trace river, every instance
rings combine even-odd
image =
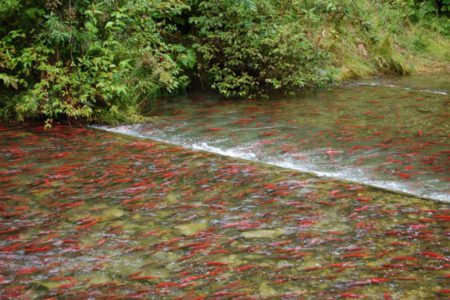
[[[205,94],[168,99],[155,103],[150,122],[146,124],[113,127],[79,128],[57,125],[44,131],[41,125],[0,125],[0,299],[43,299],[52,297],[66,299],[114,298],[189,299],[437,299],[448,298],[449,274],[449,121],[448,76],[428,76],[356,81],[327,91],[267,100],[229,101]]]
[[[222,155],[239,158],[356,182],[421,197],[450,202],[449,176],[450,164],[450,98],[448,94],[450,87],[450,76],[438,75],[424,78],[418,76],[399,79],[369,80],[352,82],[328,92],[312,93],[290,98],[280,97],[266,100],[230,101],[202,95],[174,98],[157,105],[154,121],[144,124],[101,128],[114,132],[166,142],[197,150],[202,150]]]

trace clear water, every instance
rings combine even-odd
[[[101,128],[114,132],[149,138],[190,148],[269,164],[370,185],[390,190],[442,201],[450,202],[450,95],[450,75],[410,77],[398,79],[368,80],[350,83],[327,92],[308,94],[294,98],[281,98],[266,100],[230,101],[202,95],[172,99],[155,104],[154,120],[146,124]]]
[[[450,275],[450,208],[448,203],[428,200],[389,192],[359,184],[320,177],[247,159],[243,160],[155,141],[86,128],[55,127],[46,131],[40,126],[0,125],[0,299],[359,299],[448,299]],[[163,114],[152,123],[138,128],[158,133],[161,138],[174,136],[197,143],[208,142],[226,152],[241,146],[246,155],[281,158],[294,152],[318,159],[315,164],[329,169],[335,160],[336,169],[352,161],[349,148],[355,145],[372,145],[379,136],[374,137],[358,127],[373,119],[363,114],[356,117],[330,119],[330,111],[336,111],[336,103],[321,94],[315,96],[329,104],[316,109],[312,100],[279,100],[261,104],[219,102],[206,99],[187,99],[178,105],[167,103]],[[435,121],[447,108],[442,106],[431,106],[417,127],[409,126],[410,134],[391,129],[390,134],[402,139],[404,146],[396,140],[385,150],[388,154],[397,149],[397,159],[411,159],[407,164],[428,172],[398,182],[420,178],[444,178],[443,172],[426,166],[440,166],[443,162],[445,123]],[[400,163],[382,165],[383,160],[376,156],[360,163],[365,169],[378,164],[388,170],[399,168]],[[403,157],[406,145],[431,145],[413,150],[417,155]],[[387,119],[373,118],[378,129],[384,121],[391,126],[405,128]],[[342,120],[332,132],[316,128]],[[342,96],[357,92],[353,87],[332,92]],[[437,156],[432,164],[420,164],[424,155]],[[245,144],[252,140],[269,141],[257,144],[250,151]],[[374,173],[395,179],[395,175],[372,168]],[[354,151],[379,153],[382,146]],[[314,139],[298,132],[298,128],[318,135]],[[362,87],[365,91],[379,94],[378,87]],[[348,141],[341,140],[343,128],[348,128]],[[442,95],[432,94],[431,99],[439,105]],[[400,92],[389,87],[385,95],[396,95]],[[301,105],[310,109],[302,113],[293,109]],[[446,185],[433,183],[441,194]],[[409,111],[397,110],[401,116],[414,115]],[[251,121],[239,121],[245,112]],[[341,107],[346,116],[350,102]],[[385,109],[386,116],[396,113]],[[299,136],[306,138],[308,142],[301,142]],[[290,114],[292,119],[281,118]],[[423,135],[414,134],[422,129]],[[329,145],[324,138],[331,138]]]

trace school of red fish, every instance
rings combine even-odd
[[[450,203],[450,97],[445,92],[417,89],[388,88],[384,86],[357,86],[336,88],[328,92],[306,94],[302,97],[261,100],[230,101],[203,94],[180,97],[159,103],[154,112],[150,112],[152,119],[149,123],[127,126],[102,127],[104,129],[129,135],[142,136],[194,149],[200,149],[219,154],[267,163],[313,173],[356,182]],[[428,86],[447,79],[442,85],[450,90],[450,75],[437,77],[415,78],[415,82],[424,81]]]
[[[282,168],[187,149],[149,140],[128,137],[87,128],[78,128],[56,125],[48,131],[37,125],[19,126],[2,124],[0,132],[0,299],[295,299],[448,299],[450,292],[450,208],[448,204],[383,191],[358,184],[317,177]],[[397,176],[406,177],[413,173],[405,167]],[[334,157],[340,154],[329,148],[326,155]],[[416,136],[423,137],[427,132],[417,132]],[[221,132],[213,127],[210,132]]]

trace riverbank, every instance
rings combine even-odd
[[[337,1],[333,0],[303,1],[246,0],[236,3],[228,1],[119,1],[113,6],[110,1],[101,0],[73,5],[71,1],[50,1],[43,3],[9,1],[0,11],[0,21],[7,26],[0,27],[0,115],[7,120],[39,119],[45,121],[48,127],[56,120],[88,123],[97,122],[109,123],[136,122],[141,116],[141,108],[156,98],[167,95],[179,95],[195,87],[212,90],[228,98],[262,98],[273,92],[291,94],[305,89],[327,87],[330,82],[384,74],[405,74],[428,71],[447,65],[450,59],[449,50],[448,5],[438,1]]]
[[[379,32],[377,34],[379,42],[374,44],[370,41],[371,37],[365,33],[356,34],[352,31],[343,33],[333,41],[332,37],[328,36],[324,43],[323,47],[329,49],[333,63],[339,71],[335,78],[337,81],[351,79],[390,75],[395,74],[400,75],[446,73],[450,73],[450,41],[448,37],[420,26],[409,24],[405,24],[401,31],[394,34]],[[381,23],[378,28],[382,28]]]

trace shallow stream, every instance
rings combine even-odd
[[[437,77],[430,85],[407,78],[402,80],[357,82],[330,91],[294,99],[234,102],[203,96],[177,98],[160,104],[161,109],[150,124],[102,128],[139,137],[123,135],[90,128],[73,128],[57,125],[47,132],[39,126],[0,125],[0,299],[98,299],[167,299],[448,299],[450,282],[450,238],[449,173],[449,96]],[[366,186],[363,183],[439,200],[423,199]]]

